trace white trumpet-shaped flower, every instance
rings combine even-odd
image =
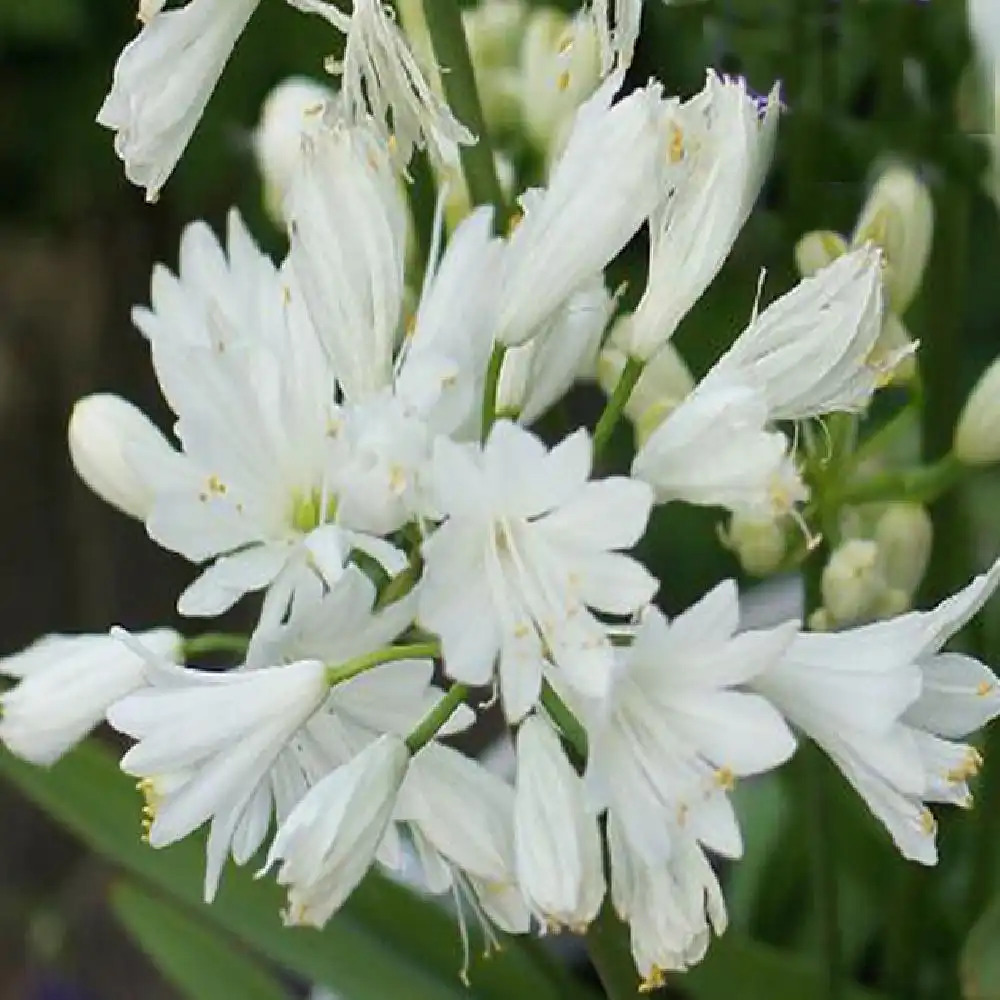
[[[667,117],[672,104],[663,99],[660,86],[652,83],[612,105],[612,101],[622,82],[621,74],[615,74],[579,109],[565,147],[553,168],[548,186],[521,199],[524,214],[509,239],[500,276],[502,299],[495,338],[506,345],[520,344],[539,332],[571,295],[587,285],[633,236],[661,198],[671,166],[664,154]]]
[[[452,749],[432,742],[415,754],[401,789],[395,819],[407,828],[418,854],[424,882],[429,892],[440,894],[451,891],[456,901],[468,961],[464,908],[470,908],[481,924],[488,941],[497,944],[490,925],[516,935],[528,931],[531,916],[517,882],[514,841],[514,788],[475,761]]]
[[[109,706],[146,684],[144,659],[110,636],[104,635],[52,635],[39,640],[20,653],[0,659],[0,674],[18,680],[17,685],[0,695],[0,739],[11,752],[36,764],[51,764],[74,746],[102,721]],[[159,629],[140,634],[142,642],[161,657],[174,661],[180,658],[181,636],[169,629]]]
[[[611,871],[612,899],[619,916],[629,924],[632,950],[637,969],[643,979],[642,992],[663,987],[666,972],[684,971],[704,958],[713,933],[720,936],[728,926],[725,902],[718,880],[697,840],[677,825],[670,832],[672,848],[667,860],[650,863],[634,852],[618,821],[611,817],[608,824],[608,840]]]
[[[393,347],[400,326],[404,279],[404,257],[407,221],[406,206],[385,147],[371,132],[328,118],[326,124],[303,134],[299,167],[290,187],[285,209],[290,231],[292,268],[303,293],[307,310],[331,359],[346,398],[354,402],[391,384]]]
[[[436,443],[432,470],[435,506],[447,519],[422,546],[427,569],[420,588],[419,619],[424,626],[442,637],[445,667],[450,676],[474,685],[489,684],[498,656],[500,690],[509,719],[519,720],[537,700],[541,685],[543,658],[547,654],[573,685],[595,696],[605,693],[613,653],[602,626],[589,609],[626,616],[645,606],[656,590],[656,581],[639,563],[618,551],[635,545],[645,529],[652,497],[646,485],[620,477],[590,483],[591,443],[585,431],[575,433],[549,452],[534,435],[507,421],[499,421],[481,450],[460,446],[440,437]]]
[[[882,324],[881,254],[871,245],[845,254],[774,302],[756,317],[712,369],[712,377],[725,376],[759,387],[766,398],[770,420],[797,420],[837,411],[856,412],[865,408],[875,391],[884,381],[899,357],[875,364],[872,357]]]
[[[761,517],[790,513],[796,504],[809,496],[790,455],[790,442],[784,433],[770,427],[769,403],[763,389],[723,374],[712,377],[711,372],[649,436],[633,460],[632,474],[654,488],[659,502],[678,500],[697,505],[720,506],[737,513]]]
[[[671,183],[649,220],[651,242],[648,285],[625,333],[625,346],[630,355],[643,361],[651,357],[670,337],[719,272],[755,202],[771,158],[779,104],[777,88],[764,100],[749,92],[745,80],[721,78],[709,70],[706,87],[671,116],[668,159],[672,162]]]
[[[355,0],[349,16],[328,0],[288,0],[297,9],[321,15],[346,36],[343,61],[330,67],[341,78],[340,91],[350,121],[377,129],[382,141],[393,144],[397,161],[404,165],[409,162],[414,148],[427,148],[433,158],[443,164],[457,164],[459,145],[475,144],[476,139],[435,92],[419,65],[395,19],[395,12],[385,0]]]
[[[530,715],[521,723],[516,737],[517,775],[514,814],[515,848],[519,883],[532,910],[546,927],[569,927],[578,931],[585,929],[596,916],[605,894],[601,841],[596,814],[589,808],[582,780],[573,769],[549,723],[537,715]]]
[[[310,789],[278,829],[265,864],[265,872],[280,861],[276,880],[288,889],[288,905],[284,915],[286,924],[322,927],[350,895],[371,866],[393,816],[397,796],[411,756],[402,738],[385,734],[348,762],[335,769]]]
[[[116,131],[115,150],[124,163],[128,180],[146,189],[148,200],[154,200],[180,158],[201,117],[236,42],[257,7],[259,0],[192,0],[183,7],[162,11],[163,1],[139,8],[144,25],[137,37],[124,48],[115,67],[113,85],[98,114],[98,123]]]
[[[655,607],[648,610],[630,648],[620,650],[608,699],[589,718],[590,753],[585,777],[594,803],[609,810],[634,852],[651,864],[668,858],[671,848],[670,829],[676,825],[705,845],[728,856],[739,856],[742,844],[735,816],[725,794],[737,777],[759,773],[782,764],[793,753],[795,742],[780,714],[760,696],[735,690],[777,662],[794,637],[796,622],[772,629],[737,633],[739,610],[735,583],[727,580],[670,623]]]
[[[956,741],[1000,714],[1000,688],[993,672],[971,657],[939,650],[978,611],[1000,583],[1000,561],[991,570],[929,612],[917,612],[836,633],[801,633],[783,658],[751,682],[796,726],[823,748],[887,829],[904,857],[926,864],[936,863],[936,824],[927,801],[971,805],[967,780],[977,772],[982,759],[974,748]]]

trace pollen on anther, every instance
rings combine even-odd
[[[571,81],[571,76],[569,70],[563,70],[559,75],[557,82],[557,87],[560,92],[563,92],[567,90]]]
[[[983,681],[976,687],[976,694],[981,697],[987,697],[995,688],[995,684],[987,681]]]
[[[731,768],[725,766],[718,769],[715,773],[715,781],[719,788],[725,791],[732,791],[735,786],[736,781],[736,777]]]
[[[925,808],[920,815],[920,825],[923,832],[928,835],[933,835],[936,831],[937,827],[937,823],[933,815],[930,810]]]

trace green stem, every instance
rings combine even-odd
[[[329,686],[335,686],[385,663],[411,659],[432,659],[440,655],[440,643],[436,641],[386,647],[349,660],[344,663],[327,668],[326,679]]]
[[[602,909],[588,929],[586,937],[588,952],[602,985],[609,1000],[636,1000],[641,994],[636,970],[630,947],[628,930],[615,913],[609,900],[605,899]]]
[[[415,728],[406,739],[406,744],[411,754],[415,754],[434,738],[440,730],[450,719],[456,710],[468,697],[469,691],[465,685],[455,684],[449,690]]]
[[[507,348],[504,344],[496,343],[493,348],[487,367],[482,410],[482,418],[481,439],[484,444],[497,417],[497,395],[501,371]]]
[[[400,600],[412,591],[419,578],[421,566],[421,559],[418,549],[411,557],[410,565],[392,577],[379,595],[375,606],[376,610],[382,609]]]
[[[599,419],[593,435],[593,454],[596,460],[607,444],[644,369],[645,363],[629,357],[620,377]]]
[[[441,79],[446,99],[455,115],[478,139],[474,145],[461,147],[460,156],[469,194],[474,205],[491,204],[495,207],[495,226],[501,229],[506,219],[506,207],[485,122],[459,5],[455,0],[423,0],[424,16],[436,58],[441,68]]]
[[[947,455],[933,464],[880,474],[846,485],[836,498],[838,504],[857,504],[903,500],[922,503],[936,502],[955,487],[966,470],[952,455]]]
[[[895,446],[896,442],[905,436],[911,430],[915,432],[916,424],[919,419],[919,407],[914,398],[897,413],[883,424],[863,442],[852,457],[851,466],[852,470],[862,467],[869,460],[880,457]]]
[[[182,645],[183,657],[185,661],[207,654],[224,652],[242,655],[246,653],[249,643],[249,636],[233,633],[212,632],[192,637],[185,638]]]
[[[588,748],[588,739],[586,731],[583,726],[548,681],[543,681],[541,703],[552,720],[558,727],[565,738],[583,761],[587,760]]]

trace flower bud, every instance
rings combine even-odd
[[[827,230],[808,232],[798,242],[794,250],[794,255],[798,271],[804,277],[809,277],[821,270],[848,251],[847,243],[840,234]]]
[[[519,75],[521,114],[528,135],[538,148],[545,151],[560,139],[567,121],[572,118],[578,107],[596,88],[600,80],[600,55],[596,29],[592,18],[582,15],[571,18],[560,11],[549,8],[539,8],[532,13],[528,21],[522,43]]]
[[[965,465],[989,465],[1000,461],[1000,357],[998,357],[981,376],[966,402],[959,419],[954,438],[954,454]]]
[[[885,588],[885,584],[880,571],[878,546],[871,540],[851,539],[838,547],[831,555],[822,575],[821,588],[824,606],[834,621],[844,623],[863,621],[873,616],[876,604]]]
[[[930,558],[933,536],[932,522],[924,507],[914,503],[901,502],[888,505],[879,518],[875,528],[874,540],[877,545],[883,579],[889,588],[901,591],[903,595],[913,595],[922,581]]]
[[[745,571],[755,576],[767,576],[778,569],[786,553],[787,545],[786,534],[779,519],[757,517],[743,514],[733,514],[728,527],[721,537],[724,545],[734,553]]]
[[[518,40],[522,38],[528,9],[523,0],[485,0],[476,6],[464,11],[462,16],[485,119],[490,131],[494,133],[515,130],[520,124],[520,89]]]
[[[152,506],[153,494],[149,479],[142,471],[158,464],[167,466],[178,462],[178,455],[160,432],[141,411],[125,400],[113,394],[94,394],[77,401],[69,420],[68,437],[71,460],[80,477],[94,493],[122,512],[144,521]]]
[[[883,326],[869,359],[869,364],[877,368],[885,368],[885,384],[902,386],[911,382],[917,373],[916,346],[904,324],[895,313],[887,310],[883,314]]]
[[[892,310],[900,315],[904,314],[919,288],[932,244],[934,224],[933,202],[928,187],[911,168],[898,164],[889,167],[881,174],[872,189],[859,217],[852,242],[858,246],[870,240],[884,250],[886,263],[884,279]]]
[[[262,104],[260,120],[253,136],[253,146],[264,185],[265,208],[277,224],[284,226],[283,202],[298,166],[303,134],[307,132],[311,120],[318,125],[322,116],[321,111],[334,96],[332,91],[324,85],[304,77],[289,77],[271,90]]]

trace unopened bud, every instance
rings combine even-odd
[[[462,17],[486,123],[492,133],[501,133],[517,128],[520,122],[519,42],[524,33],[529,7],[521,0],[486,0],[462,12]]]
[[[904,595],[914,595],[926,572],[932,548],[933,530],[931,519],[924,506],[913,503],[901,502],[890,504],[880,516],[875,528],[874,539],[877,545],[882,575],[886,584]]]
[[[835,622],[844,623],[863,621],[874,616],[876,604],[885,588],[879,565],[878,546],[871,540],[853,539],[843,543],[831,555],[822,575],[821,586],[823,604]]]
[[[444,184],[448,185],[445,203],[445,222],[448,232],[452,232],[472,211],[472,203],[464,173],[461,169],[445,168],[438,172],[439,191]],[[494,160],[497,177],[502,191],[506,199],[512,199],[516,175],[512,162],[500,152],[494,154]]]
[[[178,455],[160,432],[140,410],[122,398],[111,394],[95,394],[79,400],[72,411],[68,431],[69,450],[73,465],[82,480],[101,498],[124,513],[143,521],[151,510],[153,495],[149,481],[137,470],[149,463],[161,463],[165,467],[178,461]]]
[[[530,16],[525,31],[520,54],[520,90],[521,114],[528,135],[539,149],[546,151],[555,143],[559,142],[565,123],[572,119],[578,107],[593,93],[600,81],[600,54],[598,37],[593,19],[585,14],[572,18],[553,8],[538,8]]]
[[[900,315],[905,313],[920,286],[931,248],[934,226],[933,202],[928,187],[911,168],[898,164],[889,167],[881,174],[872,189],[859,217],[852,242],[857,246],[870,241],[881,247],[885,255],[885,285],[892,310]]]
[[[885,371],[885,384],[902,386],[909,384],[917,374],[917,352],[916,347],[905,325],[894,312],[886,310],[883,314],[883,326],[869,360],[870,365]]]
[[[311,126],[318,127],[325,107],[334,96],[330,89],[319,83],[304,77],[292,77],[280,83],[269,92],[262,105],[260,120],[253,137],[253,146],[264,185],[265,207],[276,223],[284,225],[283,203],[296,172],[300,158],[303,134],[307,134]]]
[[[727,530],[722,535],[722,542],[735,554],[744,570],[755,576],[766,576],[778,570],[786,554],[787,544],[786,534],[780,520],[771,518],[762,518],[734,513]]]
[[[989,465],[1000,461],[1000,356],[987,369],[980,378],[966,402],[959,419],[954,438],[954,452],[959,461],[967,465]]]
[[[840,234],[827,230],[808,232],[796,244],[794,255],[798,271],[804,277],[809,277],[821,270],[848,251],[847,243]]]

